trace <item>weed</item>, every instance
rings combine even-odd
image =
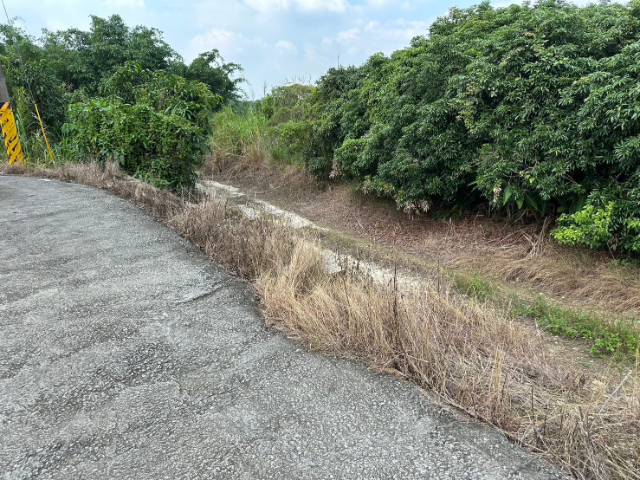
[[[498,291],[497,285],[493,282],[476,273],[470,276],[462,273],[454,273],[453,279],[454,285],[460,293],[481,302],[485,302],[493,299]]]
[[[592,355],[599,356],[621,352],[625,354],[633,355],[637,354],[640,336],[640,329],[632,319],[617,319],[613,321],[608,321],[593,314],[572,310],[564,309],[550,305],[540,296],[533,304],[519,304],[514,309],[514,314],[532,317],[543,327],[552,334],[561,335],[571,338],[580,338],[586,340],[592,345],[590,351]]]
[[[252,108],[238,114],[230,107],[225,107],[222,111],[216,114],[213,121],[213,134],[212,147],[213,155],[204,165],[203,174],[215,173],[223,169],[230,168],[239,159],[262,160],[268,156],[263,133],[267,127],[267,119],[259,112]]]

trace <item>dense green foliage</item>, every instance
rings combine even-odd
[[[217,50],[202,53],[188,65],[163,39],[159,30],[142,26],[129,28],[118,15],[105,19],[92,16],[90,29],[86,31],[75,29],[53,32],[43,30],[41,37],[36,39],[9,25],[0,25],[0,56],[6,76],[25,152],[28,158],[36,160],[47,157],[34,103],[38,105],[48,137],[57,152],[79,160],[90,157],[99,160],[118,159],[127,171],[151,179],[158,184],[174,188],[192,185],[195,173],[194,169],[207,150],[212,112],[224,103],[237,101],[240,95],[239,84],[244,80],[236,75],[242,70],[236,63],[224,63]]]
[[[35,74],[28,69],[46,69],[47,76],[64,85],[66,91],[82,90],[91,97],[97,93],[101,81],[111,75],[128,61],[134,61],[143,68],[153,71],[162,70],[207,84],[212,92],[222,96],[226,102],[239,99],[239,85],[244,79],[234,77],[243,70],[237,63],[225,63],[217,50],[202,53],[188,65],[163,39],[161,31],[143,26],[128,27],[117,14],[106,19],[92,16],[90,29],[86,31],[75,29],[52,32],[45,30],[38,39],[26,35],[22,30],[6,25],[0,25],[0,54],[8,57],[15,68],[17,76],[8,74],[10,86],[27,86],[28,77],[36,90],[44,88],[42,75]]]
[[[211,117],[215,107],[222,102],[222,98],[211,93],[206,85],[161,71],[154,72],[144,69],[136,62],[128,62],[98,86],[103,97],[95,98],[87,103],[77,103],[70,105],[66,123],[63,127],[65,146],[69,155],[81,160],[91,158],[101,162],[117,159],[126,172],[145,178],[158,185],[174,189],[191,188],[195,179],[195,169],[208,150],[211,131]]]
[[[297,128],[307,136],[301,146],[309,169],[325,177],[345,176],[361,181],[364,190],[393,197],[401,207],[410,210],[477,206],[483,202],[506,212],[521,210],[535,217],[557,212],[569,214],[559,235],[566,243],[582,243],[639,253],[640,194],[640,3],[635,0],[628,6],[604,3],[582,7],[552,0],[536,4],[493,9],[487,2],[467,9],[454,9],[432,24],[428,36],[414,38],[410,47],[387,56],[375,54],[363,66],[332,68],[319,80],[317,88],[305,104],[305,116]],[[608,215],[607,231],[589,239],[579,237],[585,225],[580,217],[598,212]]]
[[[272,155],[275,159],[303,165],[305,161],[305,146],[309,144],[312,124],[305,119],[305,109],[306,103],[314,91],[312,86],[293,83],[273,88],[269,95],[257,103],[257,108],[249,114],[264,116],[268,125],[267,136],[271,141],[270,147]]]

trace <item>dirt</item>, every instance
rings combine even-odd
[[[541,233],[542,225],[493,218],[486,213],[467,214],[457,218],[439,220],[427,215],[410,215],[398,210],[392,201],[362,194],[354,185],[347,183],[319,183],[298,168],[265,162],[209,174],[207,178],[240,188],[251,198],[266,201],[282,209],[301,215],[318,225],[340,233],[340,239],[333,238],[337,247],[348,249],[377,248],[402,254],[408,267],[432,270],[434,265],[467,273],[476,272],[524,295],[543,294],[552,302],[575,309],[597,312],[604,316],[640,318],[640,277],[638,268],[630,265],[622,266],[606,252],[595,252],[559,246],[549,235],[549,226]]]

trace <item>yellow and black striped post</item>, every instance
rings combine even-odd
[[[10,164],[17,162],[24,163],[24,158],[21,147],[14,115],[10,105],[9,97],[4,74],[0,63],[0,124],[5,145]]]
[[[10,164],[16,162],[23,163],[24,159],[21,148],[14,116],[11,108],[9,102],[3,102],[0,107],[0,123],[6,149]]]

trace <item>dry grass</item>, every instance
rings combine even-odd
[[[591,377],[552,360],[541,336],[531,335],[516,322],[497,311],[456,298],[441,296],[432,290],[401,293],[350,274],[333,278],[318,273],[318,253],[313,248],[300,244],[295,247],[290,263],[262,275],[256,283],[267,313],[273,323],[295,333],[313,348],[335,354],[351,356],[412,381],[475,417],[499,427],[514,441],[555,461],[577,478],[640,478],[637,460],[640,452],[637,434],[640,423],[638,370],[628,376],[620,389],[612,396],[620,376],[613,371],[599,378]]]
[[[262,150],[254,148],[239,156],[227,154],[215,154],[207,158],[201,169],[201,174],[206,178],[210,178],[222,182],[233,182],[241,177],[248,185],[251,191],[251,185],[258,185],[271,191],[284,195],[290,200],[300,200],[305,194],[322,192],[323,186],[309,172],[296,166],[271,161]]]
[[[321,185],[302,169],[269,161],[265,153],[238,157],[215,155],[205,163],[205,173],[211,179],[232,184],[286,209],[294,211],[316,222],[388,247],[394,245],[402,252],[431,260],[439,259],[443,266],[479,273],[508,284],[525,287],[552,297],[554,301],[587,311],[595,310],[607,312],[620,316],[640,316],[640,280],[638,266],[614,266],[608,253],[590,251],[559,246],[547,233],[542,239],[538,237],[540,226],[496,221],[480,215],[442,221],[424,217],[410,217],[396,210],[392,204],[354,192],[351,185]],[[537,255],[531,255],[532,241],[536,243]]]
[[[182,236],[192,242],[217,262],[233,273],[249,281],[254,281],[261,276],[263,272],[287,261],[293,252],[295,241],[293,234],[287,228],[261,216],[253,221],[247,220],[238,210],[227,207],[225,202],[214,198],[205,200],[197,204],[190,204],[179,213],[170,218],[167,223]]]
[[[393,286],[381,286],[355,272],[332,275],[325,273],[321,256],[312,239],[297,238],[295,232],[266,218],[249,220],[220,200],[183,198],[122,177],[116,167],[110,166],[103,170],[94,165],[72,165],[53,170],[26,171],[0,164],[0,173],[30,174],[86,183],[140,203],[230,270],[254,283],[270,323],[289,332],[314,349],[366,361],[375,368],[393,373],[426,389],[471,415],[501,428],[513,441],[545,456],[579,479],[640,479],[640,385],[637,364],[629,374],[611,369],[598,373],[586,373],[554,360],[541,333],[536,334],[496,309],[458,297],[441,295],[430,289],[402,292]]]
[[[640,318],[640,279],[637,275],[637,267],[613,267],[606,261],[596,261],[592,258],[581,258],[574,252],[562,249],[562,253],[549,251],[545,254],[535,258],[524,256],[513,259],[513,255],[497,254],[492,255],[494,261],[490,262],[486,259],[478,258],[470,262],[468,258],[458,258],[454,264],[491,273],[508,282],[516,282],[531,286],[537,290],[551,293],[557,296],[564,297],[577,303],[588,304],[622,315],[633,315]]]

